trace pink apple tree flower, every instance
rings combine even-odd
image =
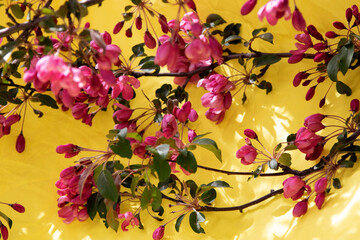
[[[301,191],[304,186],[305,186],[305,182],[299,177],[298,176],[295,176],[288,178],[283,182],[284,196],[285,198],[289,198],[295,195],[300,191]]]

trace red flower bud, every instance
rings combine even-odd
[[[257,0],[248,0],[242,7],[240,12],[242,16],[243,15],[246,15],[250,13],[253,9],[255,6],[257,2]]]
[[[88,22],[86,22],[84,26],[85,29],[88,29],[90,27],[90,23]]]
[[[118,34],[116,33],[120,32],[124,25],[124,21],[121,21],[119,22],[115,25],[113,30],[113,34]]]
[[[320,76],[317,80],[318,83],[320,83],[324,82],[325,78],[324,76]]]
[[[292,16],[292,24],[295,29],[299,31],[304,31],[306,27],[306,23],[304,18],[301,13],[295,5],[295,9]]]
[[[140,16],[138,16],[135,21],[135,25],[138,30],[140,30],[142,27],[142,20]]]
[[[336,22],[333,22],[333,26],[338,29],[340,30],[345,29],[346,29],[345,25],[342,23],[338,21],[334,21]]]
[[[20,213],[21,213],[25,212],[25,208],[20,204],[14,203],[16,204],[10,204],[11,207],[16,211]]]
[[[304,54],[295,54],[297,55],[292,55],[292,56],[288,58],[288,63],[291,64],[300,62],[304,57]]]
[[[3,239],[3,240],[7,240],[8,238],[8,231],[5,225],[2,224],[0,220],[0,227],[1,235]]]
[[[253,130],[249,129],[245,129],[244,131],[244,135],[248,137],[249,138],[253,139],[257,139],[258,137],[257,135]]]
[[[324,202],[325,198],[325,192],[321,192],[323,193],[319,193],[316,195],[315,202],[315,203],[318,209],[322,209],[321,208]]]
[[[326,49],[328,47],[326,43],[318,43],[314,45],[313,48],[318,51],[320,51]]]
[[[359,13],[358,7],[355,5],[353,5],[352,8],[353,15],[357,18]]]
[[[307,28],[308,33],[313,37],[316,39],[322,41],[320,40],[324,40],[323,37],[318,31],[315,26],[311,25],[310,24]]]
[[[327,54],[328,53],[322,52],[317,52],[316,54],[315,52],[314,60],[313,58],[314,62],[320,62],[324,60],[326,58]]]
[[[25,139],[22,133],[22,131],[17,138],[16,143],[16,151],[20,153],[22,153],[25,149]]]
[[[357,99],[353,99],[350,104],[350,107],[351,111],[356,112],[359,110],[359,100]]]
[[[320,100],[319,105],[319,106],[321,109],[324,105],[326,101],[326,100],[325,96],[324,98]]]
[[[186,1],[185,1],[188,7],[189,7],[196,12],[197,10],[196,11],[196,6],[193,0],[188,0]]]
[[[319,114],[313,114],[305,118],[304,122],[304,126],[306,127],[313,132],[316,132],[325,128],[325,127],[321,122],[324,118],[325,116],[323,114],[317,113]]]
[[[125,33],[125,35],[129,38],[133,37],[132,36],[132,32],[131,28],[128,28]]]
[[[315,93],[315,90],[317,85],[316,85],[312,87],[308,90],[308,91],[305,98],[307,102],[308,101],[311,100],[313,97]]]
[[[165,33],[167,33],[169,30],[169,28],[167,24],[167,20],[165,16],[160,14],[158,20],[159,24],[160,23],[162,31]]]
[[[307,212],[308,206],[308,202],[306,198],[305,200],[298,202],[295,206],[293,210],[293,216],[295,217],[299,217],[303,215]]]
[[[333,31],[329,31],[325,33],[325,36],[328,38],[332,38],[330,39],[335,38],[340,35],[337,34]]]
[[[346,13],[346,17],[348,24],[350,22],[353,15],[352,9],[351,8],[347,8]]]
[[[21,2],[20,7],[23,12],[25,12],[26,8],[26,5],[22,3]]]
[[[303,82],[302,85],[303,86],[308,86],[311,82],[313,80],[307,80]]]
[[[156,41],[153,37],[149,31],[146,31],[144,37],[144,42],[147,47],[151,49],[155,48],[156,46]]]
[[[328,179],[325,177],[321,177],[323,178],[318,179],[315,184],[314,187],[315,192],[319,193],[323,193],[327,189]]]
[[[163,226],[161,226],[157,228],[153,233],[153,239],[156,240],[161,240],[163,238],[164,234],[165,227]]]
[[[56,148],[56,152],[60,154],[64,154],[65,152],[65,158],[70,158],[77,155],[81,150],[82,149],[78,146],[73,144],[68,144],[64,145],[60,145]]]
[[[293,83],[293,84],[295,87],[299,86],[300,82],[305,79],[307,79],[310,75],[309,73],[305,72],[299,72],[299,74],[298,72],[294,78]]]

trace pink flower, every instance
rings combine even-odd
[[[74,156],[78,155],[78,154],[81,150],[82,149],[78,146],[73,144],[68,144],[64,145],[60,145],[56,148],[56,152],[60,154],[64,154],[65,152],[65,158],[70,158]]]
[[[318,209],[321,209],[325,199],[325,192],[321,192],[323,193],[319,193],[317,194],[315,199],[315,203]]]
[[[189,59],[191,63],[195,63],[195,64],[205,60],[207,60],[210,58],[211,54],[211,50],[208,44],[203,41],[199,39],[194,39],[185,49],[185,56]]]
[[[304,121],[304,126],[308,128],[310,130],[314,132],[316,132],[325,128],[325,126],[320,122],[326,117],[322,114],[315,114],[308,116]]]
[[[164,234],[165,227],[163,225],[159,227],[153,232],[153,239],[156,240],[161,240],[163,238]]]
[[[129,120],[134,110],[130,109],[124,105],[116,103],[114,105],[118,106],[120,109],[114,112],[113,117],[113,118],[116,117],[116,119],[120,122],[124,122]]]
[[[170,114],[165,114],[162,121],[161,125],[162,131],[164,135],[165,138],[170,138],[174,136],[177,132],[178,128],[177,127],[177,123],[174,115]]]
[[[4,127],[8,127],[19,121],[20,121],[21,117],[19,114],[13,114],[8,117],[6,119],[4,123]]]
[[[20,213],[21,213],[25,212],[25,208],[20,204],[14,203],[16,204],[10,204],[11,207],[16,211]]]
[[[285,198],[289,198],[295,195],[300,191],[301,191],[304,186],[305,186],[305,182],[298,177],[299,176],[292,176],[294,177],[287,178],[283,183],[284,196]]]
[[[292,24],[295,29],[299,31],[304,31],[306,27],[306,23],[304,18],[303,17],[301,13],[295,5],[295,9],[292,16]]]
[[[324,193],[327,188],[328,181],[326,177],[325,177],[318,179],[315,184],[314,188],[315,192],[320,193]]]
[[[308,201],[306,198],[305,200],[298,202],[295,206],[293,210],[293,216],[295,217],[299,217],[303,215],[307,212],[308,206]]]
[[[129,212],[124,213],[126,214],[120,214],[119,213],[118,218],[123,219],[121,218],[125,218],[125,219],[122,224],[121,227],[123,231],[128,231],[127,226],[131,225],[130,224],[134,227],[135,226],[139,226],[139,220],[135,217],[134,217],[133,213]]]
[[[202,105],[205,107],[208,107],[213,108],[219,110],[225,110],[224,103],[224,97],[221,93],[209,92],[210,93],[205,93],[201,98]]]
[[[224,62],[223,61],[222,54],[223,54],[223,50],[221,45],[214,37],[210,35],[208,39],[209,41],[209,46],[211,50],[211,55],[213,58],[215,60],[220,63]]]
[[[318,145],[320,145],[323,139],[322,137],[315,134],[315,133],[308,129],[304,127],[303,127],[299,129],[296,135],[295,144],[298,149],[302,152],[310,155],[314,153],[317,149]]]
[[[199,23],[199,18],[197,14],[198,13],[192,12],[188,12],[186,13],[185,13],[181,21],[180,22],[180,27],[182,31],[186,32],[191,30],[191,25],[195,23]]]
[[[251,164],[255,161],[257,154],[257,153],[256,149],[252,146],[248,145],[244,145],[236,152],[236,156],[237,158],[241,158],[241,163],[245,165],[247,165]]]
[[[40,81],[44,83],[49,82],[49,81],[54,82],[62,80],[65,76],[65,73],[67,73],[69,66],[65,63],[63,59],[59,57],[51,55],[47,55],[39,60],[36,64],[37,77]]]
[[[267,4],[262,7],[258,12],[258,16],[261,21],[262,21],[265,16],[270,25],[275,25],[280,18],[284,16],[285,20],[289,20],[291,17],[291,11],[289,5],[288,0],[270,0]]]
[[[179,51],[178,47],[173,45],[168,41],[166,41],[157,48],[157,50],[154,62],[158,65],[163,66],[167,65],[169,67],[167,68],[172,68],[176,65],[179,55]]]
[[[194,141],[193,140],[197,135],[195,131],[191,129],[189,129],[188,132],[188,141],[190,142]]]
[[[258,137],[257,135],[253,130],[249,129],[245,129],[244,131],[244,135],[248,137],[249,138],[253,139],[257,139]]]
[[[242,7],[240,13],[241,11],[241,15],[246,15],[250,13],[253,9],[255,6],[257,2],[257,0],[249,0],[247,1],[246,1],[244,5]]]
[[[217,125],[218,124],[222,122],[224,118],[225,114],[225,111],[223,110],[218,110],[214,108],[209,108],[208,112],[207,110],[205,114],[205,115],[209,120],[214,121],[215,121]]]
[[[175,106],[173,110],[173,114],[180,122],[185,123],[187,120],[188,119],[192,122],[196,121],[198,117],[198,116],[197,112],[193,109],[191,107],[191,102],[187,101],[188,102],[185,102],[183,106],[180,108],[176,106]]]

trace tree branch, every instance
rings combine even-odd
[[[34,21],[27,22],[12,26],[8,28],[2,29],[0,31],[0,37],[5,37],[17,32],[31,28],[32,28],[38,25],[40,22],[48,20],[50,18],[55,17],[53,16],[45,16],[32,20]],[[100,4],[105,0],[83,0],[85,1],[81,1],[80,4],[83,4],[88,7],[96,4]]]

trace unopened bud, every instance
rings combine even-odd
[[[16,211],[20,213],[21,213],[25,212],[25,208],[20,204],[14,203],[16,204],[10,204],[11,207]]]
[[[25,149],[25,139],[22,133],[22,131],[17,138],[16,143],[16,151],[20,153],[22,153]]]

